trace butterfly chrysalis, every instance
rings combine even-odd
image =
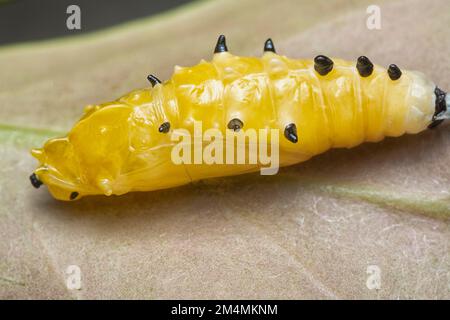
[[[377,142],[388,136],[396,137],[406,133],[414,134],[437,125],[448,117],[449,97],[419,72],[402,70],[392,63],[387,70],[374,64],[365,56],[359,57],[355,63],[320,55],[312,60],[291,59],[277,54],[272,40],[268,39],[264,46],[264,53],[261,58],[235,56],[228,52],[224,36],[219,36],[212,61],[203,61],[192,67],[176,67],[172,77],[163,83],[153,75],[147,76],[152,87],[136,90],[112,102],[86,107],[84,114],[66,137],[49,140],[42,148],[31,151],[41,164],[30,177],[32,185],[38,187],[44,183],[55,198],[63,200],[75,200],[87,195],[118,195],[133,191],[146,191],[172,187],[205,178],[239,174],[261,169],[260,163],[240,165],[214,163],[210,164],[176,164],[171,158],[177,135],[194,134],[194,123],[201,122],[204,130],[215,128],[225,135],[228,131],[237,134],[249,129],[269,128],[279,130],[279,166],[285,166],[304,161],[331,148],[351,148],[366,141]]]

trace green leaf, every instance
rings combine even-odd
[[[63,134],[80,118],[84,105],[109,101],[133,89],[147,86],[146,76],[151,73],[163,80],[169,78],[175,65],[192,65],[211,56],[216,37],[223,33],[227,35],[229,50],[238,55],[260,55],[266,38],[271,36],[279,53],[292,57],[311,58],[320,53],[352,60],[364,54],[380,65],[392,63],[427,73],[444,90],[450,88],[450,40],[448,30],[450,11],[446,0],[381,2],[382,30],[367,30],[366,25],[368,1],[222,0],[197,2],[168,13],[78,37],[17,45],[0,48],[0,278],[0,298],[319,298],[449,298],[448,272],[450,268],[449,187],[450,134],[448,124],[418,135],[386,140],[377,144],[366,144],[350,150],[333,150],[302,164],[282,169],[277,176],[246,175],[205,181],[174,189],[112,197],[92,197],[69,203],[54,201],[44,187],[35,191],[27,179],[37,164],[27,151],[32,147],[40,147],[47,138]],[[75,264],[81,269],[81,290],[68,290],[66,269]],[[366,285],[374,264],[381,272],[381,287],[371,290]]]

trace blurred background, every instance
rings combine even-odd
[[[154,74],[161,80],[170,79],[175,65],[190,66],[211,58],[218,35],[225,34],[231,54],[261,56],[265,39],[272,37],[278,53],[293,58],[311,59],[319,54],[355,61],[361,54],[383,67],[395,62],[400,68],[422,71],[445,91],[450,90],[450,2],[446,0],[222,0],[181,1],[31,0],[0,0],[0,211],[0,298],[82,299],[87,298],[170,299],[251,298],[264,299],[359,299],[449,299],[450,292],[450,126],[444,123],[436,129],[375,143],[367,143],[352,149],[334,149],[301,164],[281,169],[276,176],[245,175],[205,181],[172,189],[107,197],[87,197],[72,203],[55,202],[44,186],[37,190],[30,185],[29,176],[37,164],[29,153],[30,148],[42,146],[48,138],[65,135],[81,115],[86,105],[110,101],[138,88],[148,88],[147,74]],[[81,30],[67,28],[67,6],[77,4],[81,10]],[[69,266],[77,266],[81,273],[81,288],[75,290],[67,284]]]
[[[79,0],[75,1],[65,0],[0,0],[0,45],[4,44],[45,39],[62,36],[72,36],[82,32],[89,32],[138,18],[156,14],[173,8],[193,0],[134,0],[130,1],[110,0]],[[67,16],[63,14],[71,4],[75,4],[82,8],[82,19],[83,21],[81,30],[69,30],[66,26],[66,22]]]

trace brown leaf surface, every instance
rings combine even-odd
[[[351,150],[333,150],[306,163],[284,169],[276,176],[247,175],[206,181],[175,189],[113,197],[86,198],[74,203],[54,201],[43,187],[38,192],[29,185],[28,176],[36,164],[26,150],[70,128],[86,104],[110,100],[134,88],[147,86],[145,76],[150,72],[167,79],[175,64],[190,65],[210,56],[217,34],[226,33],[230,48],[236,54],[259,55],[265,38],[272,37],[279,52],[294,57],[311,57],[320,53],[352,60],[363,53],[379,64],[396,63],[402,67],[426,72],[442,89],[450,89],[450,39],[448,35],[450,8],[447,0],[379,2],[382,12],[382,30],[370,31],[365,27],[367,1],[296,1],[243,0],[200,2],[164,15],[70,40],[57,40],[0,49],[0,161],[1,165],[0,204],[0,298],[389,298],[450,298],[450,203],[449,184],[450,134],[448,124],[419,135],[386,140],[377,144],[366,144]],[[82,290],[69,290],[66,286],[66,267],[78,264],[82,272]],[[369,265],[377,265],[381,271],[381,289],[369,290],[366,285]]]

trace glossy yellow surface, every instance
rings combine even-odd
[[[69,200],[73,191],[78,193],[77,199],[85,195],[104,194],[122,194],[132,191],[146,191],[172,187],[210,177],[233,175],[259,170],[259,165],[233,165],[205,164],[175,165],[170,157],[174,143],[170,137],[183,134],[185,128],[192,133],[194,121],[201,121],[203,129],[218,128],[225,134],[228,122],[235,117],[244,123],[244,129],[272,128],[279,129],[280,165],[284,166],[304,161],[333,147],[350,148],[366,141],[378,141],[387,136],[399,136],[405,133],[417,133],[427,128],[434,112],[434,84],[419,73],[404,70],[400,80],[390,80],[385,69],[377,66],[369,77],[360,77],[354,63],[333,58],[335,68],[328,74],[322,77],[315,71],[313,60],[293,60],[267,51],[262,58],[239,57],[225,52],[215,54],[211,62],[201,61],[198,65],[188,68],[176,67],[171,79],[154,87],[137,90],[109,103],[86,107],[84,114],[66,137],[49,140],[42,149],[33,149],[32,154],[41,162],[35,173],[56,199]],[[293,144],[283,136],[284,128],[291,123],[297,124],[298,142]],[[162,133],[157,130],[163,122],[170,122],[171,127],[169,133]]]

